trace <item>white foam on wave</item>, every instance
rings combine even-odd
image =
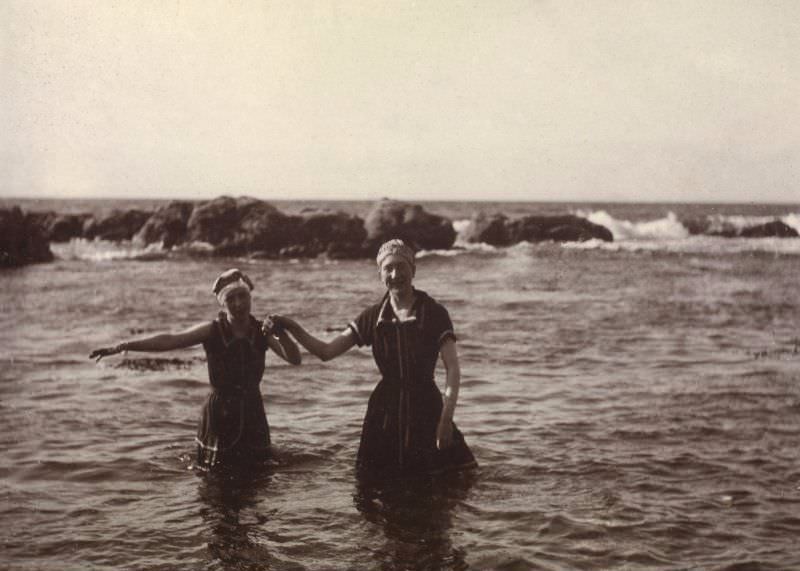
[[[129,241],[116,242],[101,240],[89,240],[82,238],[76,238],[67,243],[51,243],[51,249],[57,258],[69,260],[83,260],[100,262],[105,261],[123,260],[127,259],[134,260],[161,259],[167,254],[160,243],[156,243],[146,246],[142,246]]]
[[[462,248],[469,248],[475,245],[466,240],[465,236],[471,224],[471,220],[467,219],[462,219],[451,222],[456,233],[455,246]]]
[[[691,235],[674,213],[669,212],[665,218],[648,221],[636,222],[616,219],[604,210],[592,212],[577,213],[594,223],[602,225],[612,231],[614,242],[604,242],[600,240],[592,240],[577,243],[569,242],[563,244],[564,247],[574,249],[601,249],[611,251],[661,251],[679,253],[738,253],[761,252],[780,254],[800,254],[800,240],[781,238],[728,238],[706,235]],[[775,216],[719,216],[709,217],[712,231],[724,228],[741,230],[775,221]],[[800,228],[800,215],[790,214],[779,219],[791,227]]]
[[[773,221],[777,218],[773,216],[753,216],[731,215],[711,215],[707,217],[711,224],[708,232],[720,232],[729,229],[733,229],[739,232],[748,228],[763,225]]]
[[[791,213],[780,218],[780,220],[800,233],[800,213]]]
[[[471,219],[462,219],[460,220],[456,220],[452,222],[453,227],[459,237],[467,230],[471,223]]]
[[[193,241],[173,248],[174,251],[184,252],[191,254],[195,253],[198,254],[204,254],[213,253],[214,249],[213,245],[207,242],[199,241]]]
[[[498,252],[498,248],[484,243],[472,243],[460,242],[457,240],[454,248],[446,249],[421,250],[416,255],[417,259],[434,256],[445,257],[453,257],[467,254],[482,253],[494,253]]]
[[[499,249],[486,243],[472,243],[465,240],[465,235],[471,223],[470,219],[462,219],[451,222],[456,233],[456,237],[453,248],[445,250],[444,249],[422,250],[417,253],[417,258],[423,258],[433,256],[450,257],[473,253],[495,253]]]
[[[688,230],[683,226],[674,213],[670,212],[663,218],[649,221],[635,222],[617,219],[604,210],[587,213],[577,213],[591,222],[605,227],[611,231],[615,240],[682,240],[689,236]]]
[[[691,236],[683,239],[665,240],[625,240],[609,242],[594,239],[584,242],[563,242],[562,247],[572,249],[638,252],[665,252],[683,254],[731,254],[764,253],[779,255],[800,255],[800,240],[796,239],[774,238],[746,238],[732,239],[713,236]]]
[[[783,216],[754,216],[732,215],[709,215],[707,218],[710,223],[709,232],[720,232],[732,230],[736,232],[740,232],[746,229],[764,225],[778,220],[800,232],[800,214],[796,213],[790,213]]]

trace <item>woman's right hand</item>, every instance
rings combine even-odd
[[[96,359],[96,362],[98,362],[104,357],[116,354],[121,352],[120,346],[116,346],[114,347],[109,347],[96,349],[92,351],[89,357],[91,359]]]

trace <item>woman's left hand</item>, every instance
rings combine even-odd
[[[437,449],[442,450],[450,446],[452,442],[453,424],[452,419],[446,415],[442,415],[437,426],[436,441]]]
[[[108,347],[96,349],[92,351],[89,357],[91,359],[95,359],[97,363],[104,357],[114,355],[120,353],[122,349],[119,345],[114,347]]]

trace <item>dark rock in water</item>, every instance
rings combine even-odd
[[[229,197],[220,197],[211,201],[203,203],[195,207],[187,224],[188,240],[208,243],[215,247],[215,253],[219,255],[240,255],[251,251],[270,252],[277,252],[289,243],[298,223],[293,217],[289,217],[267,202],[248,197],[233,198]]]
[[[367,235],[366,243],[369,253],[375,252],[383,241],[395,238],[401,238],[408,244],[416,249],[449,249],[455,241],[456,234],[451,221],[443,217],[426,212],[420,205],[401,202],[387,199],[383,199],[375,205],[366,217],[364,224]]]
[[[236,199],[224,196],[196,205],[187,223],[188,240],[204,242],[213,245],[218,245],[231,237],[239,219],[238,205]]]
[[[743,229],[741,233],[741,237],[746,238],[761,238],[765,237],[792,238],[799,236],[798,231],[779,220],[775,220],[768,223],[748,228]]]
[[[586,241],[592,239],[600,239],[604,241],[613,241],[613,236],[610,232],[606,234],[601,231],[599,235],[597,230],[574,224],[564,224],[549,228],[546,232],[548,239],[559,242],[577,242]]]
[[[83,229],[83,236],[88,239],[99,239],[111,241],[115,241],[130,240],[142,227],[151,216],[151,212],[134,209],[129,210],[115,210],[105,216],[98,218],[88,218],[85,223]]]
[[[51,261],[53,256],[44,233],[35,216],[24,214],[20,208],[16,207],[0,209],[0,267],[14,267],[28,264]]]
[[[712,225],[711,220],[707,218],[696,218],[692,219],[684,219],[679,221],[685,229],[688,231],[690,235],[702,235],[708,233]]]
[[[610,230],[600,225],[592,223],[586,219],[572,215],[562,216],[528,216],[509,222],[508,231],[513,243],[524,241],[534,242],[549,241],[584,241],[592,239],[597,239],[609,242],[613,241],[613,235]]]
[[[303,236],[312,237],[318,241],[327,244],[336,242],[343,243],[361,243],[366,239],[367,235],[363,220],[357,216],[341,211],[317,210],[306,211],[300,214],[301,222],[300,231]]]
[[[798,237],[798,231],[778,219],[764,224],[743,228],[722,217],[705,217],[707,218],[681,220],[681,224],[686,228],[691,235],[704,235],[728,238],[753,238],[772,237],[787,238]]]
[[[214,246],[214,253],[218,255],[240,255],[251,252],[260,257],[314,257],[330,250],[336,253],[348,253],[360,250],[366,235],[363,222],[360,218],[340,211],[318,210],[305,211],[298,216],[289,216],[267,202],[247,197],[238,198],[221,197],[195,206],[187,225],[188,240],[205,242]]]
[[[363,244],[367,235],[363,220],[359,217],[341,211],[325,210],[304,210],[297,219],[297,227],[292,239],[292,243],[306,247],[308,251],[314,255],[325,253],[332,257],[348,257],[348,253],[363,252]]]
[[[283,213],[269,203],[253,199],[243,199],[239,204],[240,219],[232,243],[247,251],[256,250],[277,251],[291,243],[297,227],[297,220]]]
[[[512,241],[509,231],[509,221],[507,216],[503,214],[486,215],[482,212],[478,212],[471,217],[470,222],[464,233],[464,238],[467,242],[474,243],[483,243],[495,246],[506,246],[511,245]]]
[[[186,201],[173,201],[155,211],[149,218],[134,237],[135,241],[145,244],[157,243],[161,242],[165,248],[171,248],[186,242],[187,234],[187,224],[194,207],[193,203]]]
[[[510,221],[504,214],[486,215],[478,212],[471,218],[470,223],[465,232],[465,240],[474,243],[478,242],[496,246],[506,246],[523,241],[535,242],[548,241],[564,242],[597,239],[605,241],[613,241],[613,234],[606,228],[574,215],[554,216],[528,216]]]
[[[200,251],[199,255],[229,256],[250,255],[263,258],[294,257],[313,257],[324,253],[333,258],[351,258],[367,255],[363,244],[367,235],[362,218],[341,211],[321,210],[307,210],[296,216],[287,215],[268,202],[249,197],[236,198],[222,196],[196,205],[185,201],[175,201],[154,212],[138,229],[134,240],[144,244],[162,242],[167,247],[196,243],[208,244],[212,248]],[[87,238],[100,234],[100,221],[91,221]],[[126,228],[130,225],[116,213],[119,226]],[[104,232],[100,237],[111,239],[122,239]]]
[[[83,228],[86,221],[91,216],[88,214],[61,214],[50,211],[46,212],[30,213],[29,216],[41,227],[45,237],[51,242],[67,242],[74,238],[78,238],[83,236]]]
[[[686,228],[690,235],[703,235],[730,238],[735,238],[740,236],[741,228],[735,225],[730,221],[718,216],[708,216],[703,218],[681,220],[681,224]]]
[[[75,238],[81,238],[85,222],[90,218],[91,214],[65,214],[59,215],[50,223],[46,229],[47,234],[52,242],[67,242]]]

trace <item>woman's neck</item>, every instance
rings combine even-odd
[[[247,318],[235,318],[228,313],[226,313],[226,318],[232,329],[235,334],[243,335],[247,333],[250,325],[249,314]]]
[[[400,292],[390,291],[390,296],[392,307],[396,310],[408,310],[412,307],[415,297],[413,287]]]

